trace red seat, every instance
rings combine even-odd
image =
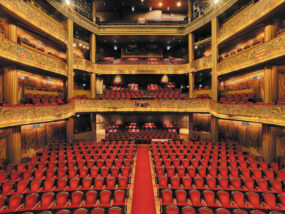
[[[203,207],[199,209],[199,213],[202,214],[213,214],[213,213],[212,209],[204,207]]]
[[[174,205],[173,196],[172,197],[172,192],[173,191],[169,190],[165,189],[167,190],[162,190],[162,192],[161,203],[160,201],[161,205],[165,206]]]
[[[121,208],[117,207],[111,207],[109,210],[109,214],[121,214],[122,213]]]
[[[188,200],[187,199],[187,194],[185,190],[176,190],[175,193],[176,198],[177,206],[186,206],[190,205],[190,201]]]
[[[84,205],[82,206],[87,207],[95,207],[96,205],[97,196],[97,192],[95,191],[88,191],[85,196],[86,200]]]
[[[100,177],[98,177],[95,179],[94,190],[102,190],[103,188],[104,182],[104,178]]]
[[[111,199],[111,192],[107,190],[103,190],[105,191],[101,191],[100,194],[100,199],[98,201],[97,206],[102,207],[110,207],[111,203],[110,205]]]
[[[205,190],[204,192],[203,190],[203,194],[205,201],[206,205],[209,207],[218,207],[219,205],[216,200],[215,198],[215,194],[214,192],[209,190]]]
[[[194,206],[203,206],[201,202],[201,195],[200,191],[196,190],[192,190],[188,193],[190,194],[190,199],[193,207]]]
[[[84,178],[82,181],[82,187],[81,185],[80,190],[89,190],[93,189],[93,186],[91,185],[92,183],[92,179],[90,178]]]
[[[222,191],[218,191],[217,195],[218,195],[219,200],[222,206],[222,207],[229,208],[234,208],[234,206],[232,202],[230,200],[230,196],[228,192],[221,190]]]
[[[187,206],[189,207],[183,207],[182,210],[182,214],[195,214],[195,209],[193,207]]]
[[[88,212],[88,210],[83,208],[80,208],[76,210],[72,213],[75,214],[87,214]]]
[[[177,207],[175,206],[167,206],[166,209],[166,214],[179,214],[179,211]]]
[[[25,199],[25,203],[23,208],[21,208],[21,211],[32,210],[34,209],[37,204],[36,205],[38,198],[38,194],[34,193],[27,195]]]
[[[121,190],[118,190],[114,192],[114,202],[110,205],[113,206],[126,206],[127,202],[127,200],[125,200],[125,191]]]
[[[92,208],[91,214],[105,214],[105,210],[102,208],[94,208],[93,210]]]
[[[216,210],[216,214],[230,214],[232,213],[228,210],[224,208],[219,208]]]

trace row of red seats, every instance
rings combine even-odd
[[[175,176],[171,177],[163,176],[157,179],[158,190],[169,189],[175,190],[180,189],[190,190],[195,189],[202,190],[209,189],[213,191],[223,190],[230,191],[243,191],[247,192],[248,191],[258,192],[281,193],[285,193],[284,188],[284,181],[259,179],[243,178],[236,177],[228,178],[222,176],[218,177],[210,177],[204,178],[196,176],[194,177],[187,177],[189,176],[181,177]]]
[[[29,211],[51,210],[68,209],[73,209],[82,207],[85,208],[92,208],[96,207],[107,208],[114,206],[122,207],[122,210],[126,210],[127,199],[125,197],[125,192],[120,190],[115,191],[113,197],[111,197],[111,191],[105,190],[100,192],[98,197],[96,191],[89,191],[84,194],[82,191],[75,191],[70,194],[66,191],[62,191],[55,194],[54,192],[48,192],[41,195],[40,198],[38,194],[34,193],[29,194],[24,197],[21,195],[13,195],[8,198],[2,196],[0,202],[0,208],[1,206],[0,213],[7,213]]]
[[[197,208],[189,206],[180,207],[174,206],[166,206],[165,211],[166,214],[180,214],[178,213],[185,214],[197,214],[195,213],[204,214],[264,214],[268,213],[260,210],[254,210],[236,209],[217,208],[201,207],[197,207]],[[269,214],[282,214],[282,212],[274,211],[270,211]]]
[[[178,206],[188,206],[199,207],[203,206],[212,207],[219,207],[232,209],[236,208],[249,209],[274,210],[285,211],[285,194],[278,194],[278,196],[271,193],[264,193],[260,194],[255,192],[249,192],[245,193],[238,191],[233,191],[230,193],[227,191],[221,190],[216,193],[210,190],[206,190],[202,192],[198,190],[190,190],[188,193],[184,190],[175,190],[175,196],[171,190],[166,189],[162,191],[162,196],[160,202],[162,206],[167,206],[171,205]]]
[[[98,177],[92,178],[88,176],[81,176],[83,177],[63,178],[59,178],[43,180],[44,179],[36,180],[23,180],[16,182],[6,182],[1,185],[1,191],[0,195],[10,195],[36,193],[40,193],[52,191],[54,192],[61,191],[74,191],[78,190],[83,191],[94,190],[98,191],[109,190],[125,190],[128,196],[129,183],[131,178],[122,176],[118,177]]]

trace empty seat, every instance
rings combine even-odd
[[[179,211],[177,207],[175,206],[167,206],[166,209],[166,214],[179,214]]]

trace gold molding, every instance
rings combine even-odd
[[[81,70],[89,72],[91,72],[95,73],[96,69],[96,64],[92,63],[90,60],[79,58],[74,57],[73,64],[73,69]]]
[[[0,2],[0,6],[6,10],[6,11],[27,23],[31,24],[34,27],[40,30],[53,38],[54,38],[59,41],[66,44],[67,42],[67,33],[63,25],[55,20],[51,20],[52,18],[47,15],[45,16],[44,17],[43,12],[22,0],[1,0]]]
[[[180,112],[189,113],[193,112],[198,113],[209,113],[218,118],[251,122],[285,126],[285,106],[249,105],[226,105],[215,102],[211,100],[192,100],[177,100],[173,101],[161,100],[145,100],[141,101],[127,100],[116,101],[96,100],[74,100],[70,103],[61,106],[39,107],[0,107],[0,128],[28,124],[47,122],[66,119],[78,112],[82,113],[95,112]],[[136,107],[137,102],[149,103],[146,107]]]
[[[54,59],[52,56],[50,57],[46,55],[22,46],[18,44],[0,36],[0,58],[3,58],[17,63],[22,64],[55,73],[66,76],[67,75],[66,64],[58,59]]]
[[[206,56],[208,57],[203,57],[196,60],[190,64],[190,70],[191,72],[195,72],[207,69],[211,69],[212,67],[212,56]]]
[[[235,16],[229,20],[229,21],[222,25],[218,32],[218,43],[220,43],[224,42],[231,37],[237,33],[252,25],[263,17],[267,15],[279,6],[285,2],[285,0],[259,0],[259,1],[255,3],[250,5]]]
[[[218,75],[220,75],[232,72],[243,69],[274,59],[284,56],[285,56],[285,34],[283,34],[267,42],[239,54],[223,61],[218,64]]]

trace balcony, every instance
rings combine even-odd
[[[257,2],[249,6],[232,18],[221,27],[218,33],[218,43],[220,43],[224,42],[231,37],[241,31],[251,26],[259,20],[269,14],[280,5],[284,4],[285,0],[260,0]]]
[[[193,72],[209,69],[211,69],[212,65],[212,57],[210,56],[206,57],[203,57],[196,60],[190,64],[190,71]]]
[[[191,99],[185,100],[143,100],[139,101],[131,100],[110,101],[104,100],[74,100],[67,104],[59,106],[35,107],[0,107],[0,128],[5,127],[46,122],[65,119],[70,117],[76,113],[101,112],[181,112],[188,113],[192,112],[199,113],[209,113],[219,118],[261,123],[276,125],[285,126],[285,106],[274,105],[270,106],[266,105],[224,105],[208,99],[200,100]],[[143,104],[144,105],[138,105],[138,103]]]
[[[28,3],[23,0],[1,0],[0,3],[0,7],[1,7],[10,14],[35,28],[40,30],[50,37],[55,39],[63,43],[67,43],[67,33],[63,25],[48,15],[43,12],[39,9]]]
[[[0,38],[0,58],[2,58],[7,60],[14,61],[13,62],[40,69],[47,71],[56,73],[62,75],[67,76],[67,71],[66,64],[61,60],[57,59],[52,56],[49,56],[45,54],[20,45],[5,38],[1,37]]]
[[[218,75],[220,75],[232,72],[250,67],[262,63],[285,56],[285,34],[283,34],[269,41],[254,47],[255,48],[248,49],[247,51],[243,52],[223,61],[218,64]]]

